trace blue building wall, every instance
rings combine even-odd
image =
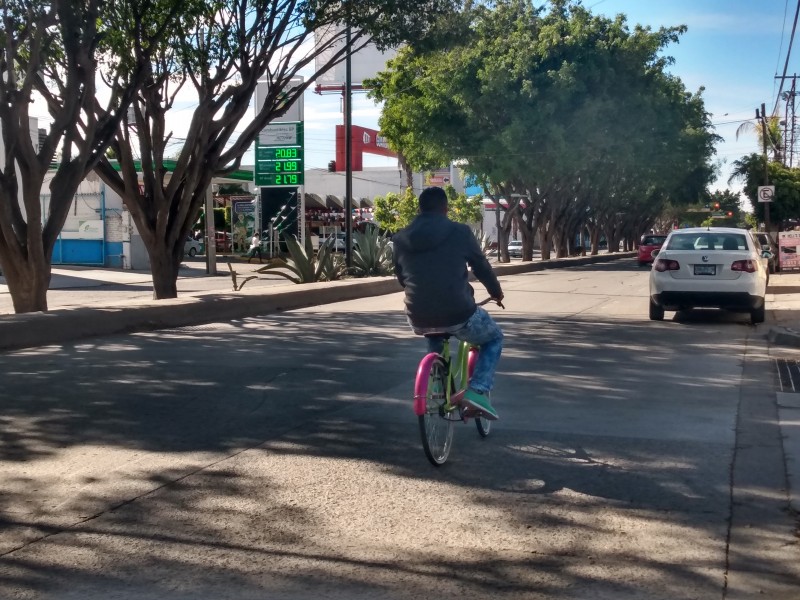
[[[102,240],[83,240],[59,239],[54,248],[52,259],[52,265],[62,264],[94,266],[102,266],[116,268],[123,268],[122,256],[123,252],[123,242],[106,242]]]

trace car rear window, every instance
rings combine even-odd
[[[745,235],[741,234],[725,233],[708,233],[698,234],[694,233],[692,234],[674,234],[666,249],[671,250],[747,250],[747,244]]]
[[[666,236],[645,236],[642,241],[642,245],[660,245],[664,243]]]

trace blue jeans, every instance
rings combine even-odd
[[[487,393],[493,388],[495,371],[502,352],[503,334],[499,327],[486,310],[479,306],[466,323],[447,328],[438,328],[429,330],[412,327],[417,334],[426,335],[429,352],[441,353],[446,337],[445,335],[431,335],[431,333],[452,335],[458,339],[479,347],[478,360],[468,386],[478,393]]]

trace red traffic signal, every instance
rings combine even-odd
[[[733,211],[728,211],[727,214],[728,217],[732,217],[733,215]]]
[[[714,207],[715,210],[719,210],[720,208],[720,204],[719,202],[715,202]]]

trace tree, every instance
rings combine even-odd
[[[784,146],[783,135],[781,129],[780,116],[775,114],[765,119],[760,119],[756,124],[752,121],[745,121],[740,124],[735,133],[736,139],[744,133],[755,132],[758,140],[759,148],[763,147],[766,138],[767,151],[775,162],[784,162],[785,158],[783,150]]]
[[[446,185],[445,190],[448,200],[448,216],[451,220],[462,223],[472,225],[481,222],[483,215],[481,197],[475,197],[469,198],[463,193],[458,193],[452,185]]]
[[[444,51],[409,46],[374,81],[373,97],[384,102],[380,124],[391,145],[417,169],[462,160],[466,172],[487,183],[487,194],[510,200],[509,215],[519,224],[524,253],[538,234],[543,259],[549,258],[551,245],[560,257],[569,251],[577,232],[589,228],[596,243],[603,231],[612,250],[621,239],[629,243],[654,221],[665,201],[692,202],[703,193],[713,171],[709,163],[715,139],[700,91],[689,94],[680,80],[665,71],[671,60],[660,55],[665,46],[676,41],[686,28],[629,29],[623,15],[612,19],[595,16],[578,2],[552,0],[548,9],[534,7],[530,0],[504,0],[474,7],[469,19],[459,20],[461,43]]]
[[[133,103],[133,119],[123,118],[113,145],[121,167],[118,172],[111,160],[102,160],[98,168],[102,180],[122,197],[149,252],[155,299],[177,297],[176,279],[183,253],[183,239],[197,216],[212,178],[235,170],[257,136],[271,120],[283,114],[314,82],[315,77],[344,59],[348,51],[357,49],[373,40],[380,48],[395,45],[410,39],[423,38],[432,21],[456,8],[458,0],[365,0],[342,2],[287,0],[220,0],[182,18],[182,30],[166,43],[159,46],[145,86]],[[178,91],[185,86],[190,86],[198,99],[182,151],[171,173],[162,165],[165,152],[174,135],[169,128],[169,115]],[[266,83],[266,95],[254,118],[246,123],[258,83]],[[291,79],[316,62],[314,76],[293,87]],[[352,24],[352,47],[346,47],[344,22]],[[141,158],[141,189],[139,183],[136,156]]]
[[[401,195],[393,192],[389,192],[384,196],[379,196],[374,199],[374,208],[373,215],[380,228],[393,233],[409,225],[417,213],[418,205],[417,199],[412,188],[407,187]]]
[[[709,208],[718,214],[716,224],[719,226],[723,224],[727,226],[736,226],[741,220],[741,210],[739,205],[740,201],[739,194],[729,190],[715,190],[709,197]]]
[[[770,215],[772,223],[778,223],[786,221],[795,221],[800,219],[800,168],[788,168],[778,162],[772,161],[768,163],[768,173],[770,184],[775,186],[775,193],[770,208]],[[765,218],[764,204],[758,201],[757,191],[759,186],[763,185],[764,170],[764,158],[762,154],[753,153],[733,162],[733,170],[729,182],[740,181],[745,182],[743,192],[749,200],[754,214],[759,222],[764,222]]]
[[[159,6],[156,0],[132,0],[123,4],[101,0],[6,0],[0,9],[0,127],[3,133],[0,148],[0,263],[17,313],[47,310],[47,292],[50,280],[52,253],[81,180],[100,162],[130,102],[145,79],[150,49],[167,32],[166,25],[182,8],[178,0]],[[51,121],[40,145],[30,130],[30,106],[37,97],[45,100]],[[109,51],[117,36],[124,34],[131,42],[124,55],[112,56]],[[100,66],[107,73],[107,88],[101,94],[95,83]],[[43,208],[40,195],[45,186],[49,191],[49,204]],[[57,163],[49,183],[45,182],[54,159]]]

